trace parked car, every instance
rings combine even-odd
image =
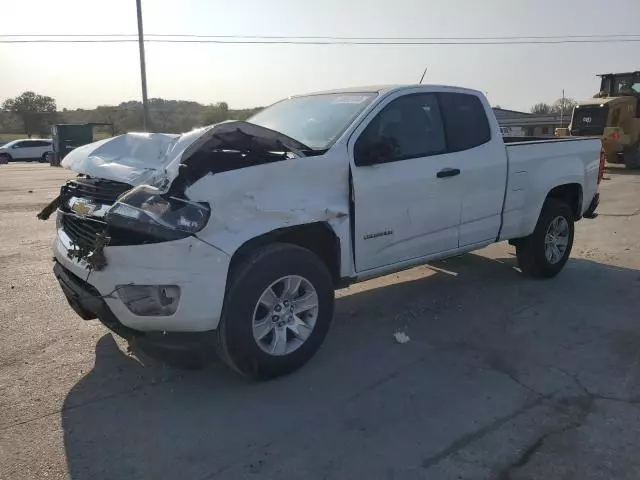
[[[541,279],[557,276],[569,258],[574,238],[574,223],[584,217],[594,218],[599,199],[598,189],[604,166],[598,139],[523,141],[505,144],[489,103],[481,92],[460,88],[423,85],[338,91],[288,98],[262,111],[246,122],[226,122],[183,134],[128,134],[76,148],[61,163],[79,174],[40,216],[58,211],[54,272],[71,306],[84,319],[98,318],[116,333],[136,341],[186,346],[215,344],[222,359],[244,375],[263,379],[289,373],[309,360],[323,342],[334,313],[334,290],[343,286],[508,240],[515,247],[522,272]]]
[[[47,152],[52,151],[52,141],[49,139],[22,139],[12,141],[0,146],[0,162],[1,164],[3,159],[5,164],[10,161],[19,160],[23,161],[27,160],[31,161],[35,160],[43,162],[46,161],[46,156]]]

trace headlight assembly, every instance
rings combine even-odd
[[[209,219],[210,211],[209,206],[205,203],[194,202],[187,199],[170,196],[153,187],[147,186],[140,186],[131,190],[120,197],[107,213],[106,220],[109,225],[127,229],[160,237],[168,240],[182,238],[193,234],[203,229]]]

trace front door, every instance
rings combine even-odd
[[[24,140],[17,143],[12,147],[11,154],[14,159],[19,160],[24,160],[32,158],[32,142],[28,140]]]
[[[356,270],[360,273],[373,269],[458,248],[458,241],[463,192],[455,155],[446,153],[446,139],[437,94],[431,93],[404,94],[389,99],[372,112],[369,123],[354,135],[352,173],[355,208],[355,256]]]

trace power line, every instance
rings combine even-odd
[[[418,40],[406,40],[398,41],[394,40],[376,41],[344,40],[257,40],[243,39],[239,40],[223,39],[184,39],[180,40],[170,39],[149,38],[145,39],[145,43],[187,44],[233,44],[240,45],[244,44],[259,45],[366,45],[381,46],[388,45],[392,46],[429,45],[508,45],[581,44],[628,43],[640,42],[640,38],[563,39],[553,40],[525,40],[503,41],[478,41]],[[0,40],[0,44],[52,44],[56,43],[65,44],[92,44],[101,43],[105,44],[138,42],[137,39],[110,39],[56,39]]]
[[[545,40],[626,38],[640,37],[640,34],[608,34],[586,35],[551,35],[539,36],[533,35],[499,36],[455,37],[374,37],[344,36],[301,36],[281,35],[277,36],[259,35],[212,35],[190,34],[167,34],[147,33],[144,37],[179,38],[210,39],[237,39],[260,40],[325,40],[348,41],[447,41],[454,40],[467,41],[512,40]],[[137,34],[100,34],[93,33],[89,34],[0,34],[0,38],[25,38],[29,37],[62,38],[110,38],[137,37]]]

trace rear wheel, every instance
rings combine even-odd
[[[276,244],[261,248],[231,272],[231,283],[226,296],[221,322],[217,332],[217,348],[220,356],[230,366],[246,376],[257,379],[266,379],[287,374],[301,367],[313,356],[325,338],[333,315],[334,301],[334,291],[331,275],[321,260],[310,251],[294,245]]]
[[[571,208],[565,203],[559,200],[551,198],[545,201],[534,231],[530,236],[519,240],[516,244],[516,250],[519,266],[523,272],[535,278],[550,278],[556,276],[562,269],[569,258],[573,243],[574,235],[574,218]]]

